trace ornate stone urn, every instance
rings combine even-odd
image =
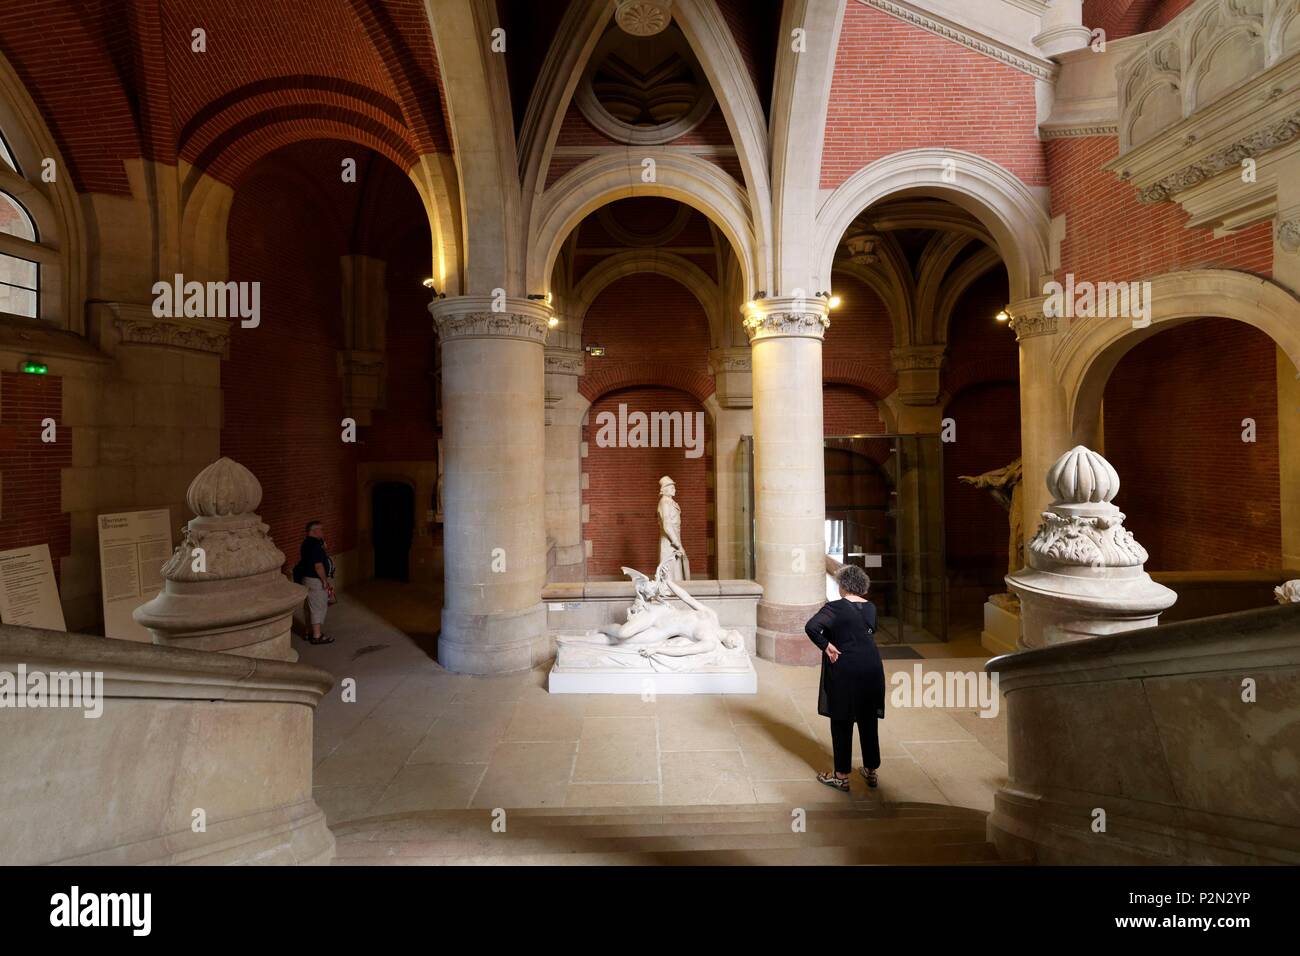
[[[134,618],[151,632],[155,643],[235,654],[248,657],[296,661],[298,656],[291,646],[292,611],[305,600],[306,588],[288,581],[281,572],[285,558],[268,534],[268,528],[255,512],[263,493],[259,482],[248,469],[225,456],[199,472],[187,491],[187,503],[197,516],[189,522],[171,559],[163,567],[164,589],[150,601],[135,610]]]
[[[1047,486],[1054,499],[1026,550],[1026,567],[1006,577],[1008,587],[1021,601],[1021,650],[1152,626],[1158,622],[1159,614],[1175,603],[1176,593],[1152,580],[1143,568],[1148,554],[1123,525],[1126,517],[1112,502],[1120,487],[1119,475],[1105,458],[1083,446],[1077,446],[1059,458],[1047,474]]]

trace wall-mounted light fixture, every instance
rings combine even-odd
[[[555,316],[551,316],[548,320],[548,327],[553,329],[557,327],[559,323],[559,318]]]
[[[1005,309],[1001,309],[995,316],[995,320],[1000,323],[1006,323],[1010,321],[1011,317],[1010,313]]]
[[[835,309],[839,307],[842,301],[840,297],[829,291],[818,292],[816,296],[825,298],[827,301],[829,309]]]
[[[435,280],[431,277],[423,279],[422,284],[423,286],[433,292],[435,298],[441,299],[445,297],[445,293],[440,293],[435,287]]]
[[[600,357],[604,356],[606,351],[603,346],[596,344],[593,344],[585,346],[584,351],[588,354],[594,357]]]
[[[527,299],[535,301],[544,301],[548,299],[548,294],[527,294]]]

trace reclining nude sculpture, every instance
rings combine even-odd
[[[653,579],[634,569],[624,567],[623,571],[633,579],[636,596],[623,624],[605,624],[585,636],[559,636],[559,666],[564,667],[619,667],[657,670],[682,670],[713,666],[748,665],[747,656],[740,633],[722,627],[716,612],[699,602],[671,577],[668,561],[660,564]],[[668,597],[677,597],[686,608],[667,603]],[[694,658],[691,662],[676,660]]]

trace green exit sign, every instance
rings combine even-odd
[[[22,364],[21,371],[28,374],[40,375],[44,375],[48,373],[48,366],[44,363],[31,360],[27,360]]]

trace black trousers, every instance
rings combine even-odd
[[[830,719],[831,726],[835,772],[848,775],[852,768],[852,741],[854,721]],[[878,718],[872,716],[857,721],[864,766],[868,769],[879,769],[880,759],[878,729]]]

